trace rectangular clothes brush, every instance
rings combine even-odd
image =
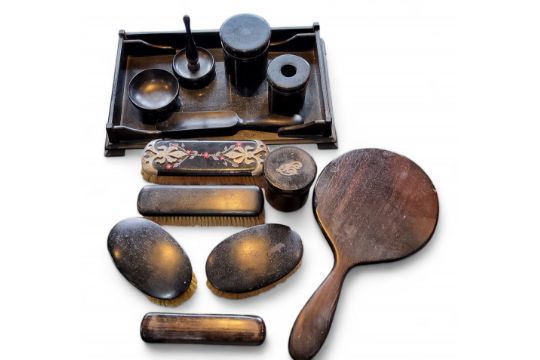
[[[194,225],[209,226],[241,226],[248,227],[264,223],[264,200],[261,188],[250,185],[149,185],[142,188],[138,196],[137,205],[139,213],[149,219],[159,224],[166,225],[175,225],[190,226]]]
[[[263,163],[269,153],[267,146],[263,142],[256,140],[228,141],[198,140],[167,140],[160,139],[149,142],[145,148],[141,162],[141,173],[144,179],[152,183],[165,184],[251,184],[260,185],[263,172]]]

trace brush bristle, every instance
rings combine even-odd
[[[142,171],[141,174],[146,181],[153,183],[165,185],[257,185],[261,186],[263,182],[261,176],[162,176],[153,174],[149,174]]]
[[[291,276],[299,269],[301,265],[301,260],[293,270],[292,270],[286,275],[277,281],[265,287],[255,290],[247,292],[241,293],[235,293],[225,292],[220,290],[215,287],[207,280],[206,284],[209,289],[216,295],[224,298],[236,300],[243,299],[259,295],[260,294],[272,289],[280,284],[284,282]]]
[[[149,300],[154,303],[163,306],[170,307],[174,307],[178,306],[186,301],[190,299],[196,290],[197,286],[197,280],[193,272],[190,284],[187,290],[179,296],[173,299],[167,300],[159,299],[154,297],[148,296]]]
[[[222,226],[245,227],[249,227],[266,223],[265,222],[264,210],[257,216],[144,216],[148,219],[161,225],[193,226]]]

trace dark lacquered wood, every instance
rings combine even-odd
[[[335,265],[331,272],[302,309],[292,329],[289,341],[289,352],[294,359],[310,359],[317,353],[326,338],[330,328],[344,278],[350,268],[358,265],[399,260],[416,252],[426,244],[434,232],[438,217],[438,200],[437,193],[430,179],[419,166],[407,158],[391,152],[377,149],[362,149],[348,152],[327,165],[318,178],[314,189],[313,206],[315,216],[334,253]]]
[[[296,268],[300,262],[303,254],[303,246],[299,235],[287,226],[278,224],[265,224],[252,227],[231,236],[216,246],[208,257],[206,265],[206,272],[209,283],[220,291],[236,294],[248,293],[269,286],[283,278]]]
[[[134,106],[143,112],[156,115],[161,113],[165,113],[174,108],[179,92],[180,85],[174,75],[164,69],[147,69],[140,72],[130,81],[128,89],[128,95],[130,100]]]
[[[265,324],[262,318],[256,316],[246,315],[228,315],[161,313],[147,313],[142,320],[140,331],[141,337],[145,342],[156,343],[212,344],[217,345],[259,345],[264,342],[266,334]]]
[[[265,78],[268,64],[268,56],[271,34],[271,29],[266,20],[259,16],[251,14],[239,14],[229,18],[222,25],[219,33],[223,50],[225,70],[227,77],[240,95],[254,97],[255,93]]]
[[[220,185],[150,185],[142,188],[138,197],[137,205],[139,213],[146,216],[196,216],[200,215],[207,216],[258,216],[264,208],[264,200],[261,189],[256,186],[246,186],[236,185],[232,186]]]
[[[193,38],[190,25],[190,17],[186,14],[183,19],[186,31],[186,47],[175,55],[173,59],[172,66],[174,72],[182,86],[191,89],[201,89],[210,83],[215,78],[215,61],[211,52],[201,47],[197,47]]]
[[[142,218],[128,218],[117,223],[110,231],[107,244],[109,252],[116,266],[122,275],[132,284],[147,295],[163,300],[172,300],[184,293],[189,288],[192,278],[192,267],[188,257],[184,251],[171,235],[166,232],[161,226],[149,220]]]
[[[286,146],[273,150],[268,156],[264,163],[264,177],[266,181],[266,200],[275,208],[282,211],[293,211],[302,207],[305,203],[309,194],[309,190],[317,174],[317,167],[315,162],[311,156],[305,151],[297,147],[290,146]]]
[[[188,140],[159,139],[150,142],[145,148],[141,162],[143,175],[146,179],[151,176],[255,176],[263,175],[263,163],[269,152],[268,148],[263,142],[255,140],[235,141]]]
[[[300,113],[305,100],[306,90],[311,72],[311,65],[302,57],[291,54],[284,54],[273,59],[270,63],[267,69],[268,97],[269,112],[286,115],[292,115]]]
[[[273,128],[254,130],[220,127],[208,134],[209,129],[199,132],[180,133],[166,137],[181,138],[197,138],[206,139],[210,136],[225,140],[259,139],[268,144],[319,143],[321,147],[336,149],[337,141],[329,85],[328,69],[323,41],[320,36],[319,24],[313,26],[277,28],[271,30],[271,46],[269,54],[271,59],[285,53],[301,56],[311,64],[311,74],[306,90],[305,104],[299,114],[304,119],[303,124],[281,130],[279,136]],[[136,73],[144,69],[155,68],[170,69],[172,58],[178,49],[185,46],[187,38],[186,34],[177,32],[141,33],[127,33],[120,30],[109,117],[107,123],[106,156],[123,156],[126,149],[142,149],[149,141],[163,136],[149,130],[156,129],[155,125],[145,124],[139,111],[130,102],[127,95],[127,85]],[[182,113],[186,112],[191,113],[187,119],[200,112],[231,110],[243,119],[254,119],[268,114],[268,101],[267,86],[263,81],[256,96],[246,97],[239,94],[233,89],[225,72],[222,45],[218,31],[199,31],[193,34],[197,45],[210,51],[215,58],[216,75],[211,85],[199,91],[181,91],[182,103]],[[175,130],[181,121],[173,121],[170,126],[160,130]],[[210,125],[205,121],[199,118],[198,125]],[[169,118],[176,118],[179,113],[172,113]],[[264,65],[263,77],[267,66]],[[220,125],[211,121],[211,125]]]

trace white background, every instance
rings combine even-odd
[[[136,216],[136,195],[144,183],[139,174],[140,151],[132,151],[122,158],[102,157],[119,28],[129,31],[181,31],[181,16],[191,14],[193,29],[216,29],[227,17],[245,11],[264,16],[272,26],[309,25],[318,20],[326,44],[334,110],[340,148],[335,151],[318,151],[314,145],[303,147],[314,155],[320,170],[336,156],[354,148],[380,147],[404,154],[418,163],[431,177],[440,194],[440,222],[433,240],[418,255],[394,264],[367,266],[353,270],[346,280],[331,332],[318,359],[539,359],[539,327],[539,191],[538,130],[540,94],[540,9],[537,1],[444,1],[410,0],[337,2],[333,1],[130,1],[20,1],[0,4],[0,84],[2,151],[0,268],[2,296],[0,302],[0,358],[133,359],[286,359],[289,331],[300,309],[332,267],[332,254],[313,217],[310,205],[293,214],[280,213],[267,206],[267,221],[288,224],[303,237],[305,253],[301,269],[285,283],[257,297],[236,301],[215,297],[205,286],[204,263],[212,248],[239,228],[167,228],[189,254],[200,285],[193,298],[175,310],[181,312],[240,313],[261,315],[267,323],[267,341],[260,347],[165,346],[144,344],[139,337],[139,323],[145,312],[162,310],[125,281],[113,265],[105,245],[110,227],[125,217]]]

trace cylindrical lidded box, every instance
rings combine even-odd
[[[225,68],[228,76],[232,84],[242,96],[248,96],[254,93],[266,77],[268,50],[270,42],[271,28],[264,18],[251,14],[239,14],[230,18],[223,23],[220,29],[220,37],[224,55]]]
[[[299,148],[291,146],[285,146],[271,151],[264,163],[264,175],[266,182],[266,198],[270,205],[278,210],[288,212],[297,210],[302,207],[305,203],[309,194],[309,190],[317,174],[317,167],[315,162],[311,156],[306,152]]]
[[[306,90],[310,75],[310,65],[304,58],[291,54],[285,54],[273,59],[267,69],[268,95],[269,111],[276,114],[289,115],[299,114],[303,106],[305,98]]]

